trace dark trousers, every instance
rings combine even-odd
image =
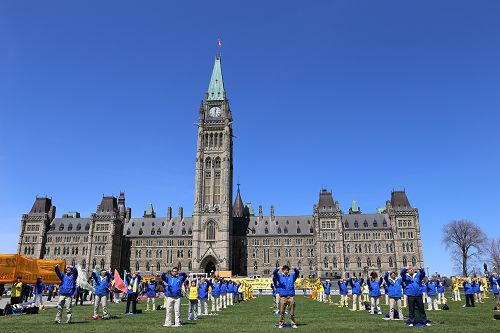
[[[137,294],[138,293],[128,293],[127,296],[126,310],[125,313],[129,313],[130,307],[131,303],[132,305],[132,312],[130,313],[136,313]]]
[[[77,306],[79,301],[80,301],[80,305],[83,305],[83,302],[84,298],[83,300],[84,293],[82,292],[77,292],[75,296],[75,306]]]
[[[414,324],[415,313],[415,309],[416,307],[419,312],[421,320],[421,323],[425,324],[427,321],[426,314],[424,309],[423,298],[422,296],[408,296],[408,300],[409,314],[407,323],[410,324]]]
[[[466,299],[466,307],[475,307],[475,305],[474,294],[467,294],[465,295]]]
[[[21,303],[21,297],[11,297],[11,301],[10,304],[12,305]]]
[[[52,300],[53,292],[54,291],[50,291],[49,290],[48,295],[47,301],[50,302]]]

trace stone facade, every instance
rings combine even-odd
[[[285,264],[302,267],[302,276],[327,278],[363,274],[373,270],[381,272],[400,268],[409,263],[423,266],[423,260],[418,209],[412,207],[404,191],[393,191],[385,207],[372,214],[363,214],[355,201],[345,215],[330,191],[320,190],[318,202],[307,216],[276,216],[272,205],[269,215],[264,216],[262,206],[254,213],[251,203],[243,204],[239,184],[233,204],[233,152],[232,115],[223,82],[220,56],[216,56],[209,88],[199,109],[193,217],[184,216],[181,206],[176,217],[172,217],[172,208],[168,207],[166,217],[158,217],[150,203],[141,218],[133,218],[131,209],[126,206],[124,192],[117,198],[113,196],[103,197],[95,212],[89,218],[82,218],[75,212],[56,217],[56,209],[51,198],[37,198],[30,212],[22,216],[18,253],[34,258],[65,259],[68,264],[79,264],[85,269],[99,268],[135,270],[147,273],[165,271],[175,266],[191,271],[231,270],[233,274],[268,276],[274,268]]]

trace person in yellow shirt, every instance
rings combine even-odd
[[[324,302],[324,289],[320,282],[317,287],[318,289],[318,293],[317,300],[320,302]]]
[[[459,288],[460,284],[460,280],[457,278],[453,278],[453,300],[456,301],[461,301],[460,293]]]
[[[196,280],[192,280],[190,284],[187,288],[188,298],[189,298],[188,311],[188,320],[192,320],[194,317],[194,320],[198,320],[198,291],[199,287],[197,284]]]
[[[312,299],[316,299],[317,297],[317,287],[318,286],[314,285],[312,287],[312,293],[311,297]]]
[[[17,304],[21,303],[21,298],[23,286],[22,278],[19,276],[18,275],[16,282],[14,282],[12,286],[11,297],[11,305]]]

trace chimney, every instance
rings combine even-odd
[[[183,207],[179,207],[178,214],[179,220],[182,221],[183,219]]]
[[[169,207],[167,209],[167,221],[171,221],[172,217],[172,209],[173,208]]]
[[[259,205],[259,220],[262,220],[263,216],[263,212],[262,205]]]
[[[271,221],[274,221],[275,212],[274,211],[274,207],[275,206],[271,205],[270,213],[271,217]]]

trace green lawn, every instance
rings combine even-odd
[[[185,326],[181,328],[162,328],[165,317],[165,311],[147,312],[133,316],[123,316],[124,304],[112,304],[110,308],[111,313],[119,316],[114,320],[88,321],[84,318],[92,314],[92,306],[82,306],[74,307],[73,316],[75,322],[71,325],[62,324],[58,325],[53,324],[55,309],[48,309],[37,315],[28,315],[0,317],[0,332],[34,332],[39,333],[62,332],[155,332],[167,330],[174,330],[186,332],[226,332],[236,330],[240,332],[276,332],[277,317],[273,316],[270,308],[272,301],[271,296],[262,296],[254,300],[236,305],[231,308],[224,310],[217,316],[204,317],[196,322],[187,322],[187,306],[183,300],[181,319]],[[340,309],[335,305],[322,304],[301,296],[296,296],[296,315],[299,327],[297,331],[308,332],[355,331],[360,332],[391,332],[415,330],[424,330],[430,332],[500,332],[500,321],[492,320],[493,299],[489,298],[486,304],[479,305],[475,308],[462,308],[462,304],[450,303],[450,311],[428,312],[429,319],[433,321],[442,320],[445,324],[422,328],[409,328],[400,321],[383,321],[380,316],[372,316],[365,312],[352,312],[346,309]],[[145,304],[141,302],[137,308],[143,308]],[[383,311],[387,311],[388,307],[383,305]],[[338,296],[333,298],[337,300]]]

